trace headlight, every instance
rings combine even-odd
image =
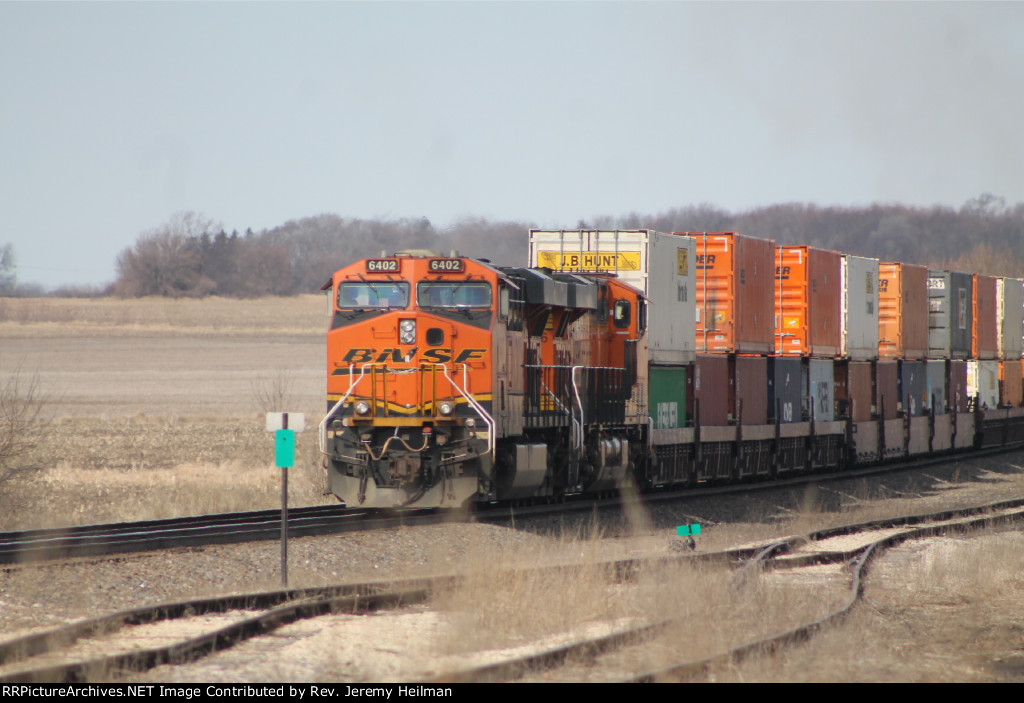
[[[415,320],[409,319],[400,321],[400,342],[403,344],[414,344],[416,337],[416,324]]]
[[[448,401],[444,401],[439,404],[438,409],[441,415],[446,416],[450,416],[454,411],[454,404]]]
[[[370,411],[370,407],[369,403],[363,400],[357,401],[354,407],[355,413],[359,415],[364,416],[368,415]]]

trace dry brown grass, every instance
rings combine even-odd
[[[1024,658],[1020,654],[1020,638],[1024,628],[1024,615],[1019,608],[1024,599],[1024,534],[1019,532],[981,533],[969,538],[939,538],[905,545],[892,551],[873,565],[865,600],[841,628],[829,629],[806,644],[769,659],[757,659],[715,672],[719,681],[874,682],[980,682],[1024,680]]]
[[[43,298],[0,298],[0,332],[46,336],[76,336],[100,328],[116,328],[121,334],[147,332],[183,332],[207,334],[229,332],[247,334],[322,332],[326,325],[325,306],[321,295],[303,295],[291,297],[273,297],[250,300],[212,297],[197,299],[172,299],[153,297],[130,299],[106,298],[83,299]]]
[[[318,295],[245,301],[213,298],[196,300],[142,299],[0,299],[0,377],[22,367],[31,369],[43,393],[53,396],[42,412],[50,426],[26,459],[45,469],[39,476],[8,482],[0,515],[0,530],[112,521],[125,521],[276,506],[279,502],[279,476],[273,466],[273,437],[264,431],[264,412],[271,408],[305,413],[314,427],[324,406],[324,305]],[[290,500],[294,505],[323,502],[324,479],[311,430],[299,436],[299,464],[289,475]]]
[[[503,548],[481,543],[466,557],[466,580],[436,596],[434,606],[447,614],[448,628],[443,650],[452,654],[494,650],[561,638],[568,640],[590,633],[671,619],[677,620],[664,634],[652,638],[643,649],[641,668],[656,669],[681,659],[708,656],[750,640],[787,629],[827,613],[842,599],[845,580],[785,583],[773,575],[753,574],[741,588],[733,588],[734,571],[726,567],[687,562],[651,567],[629,582],[618,583],[606,560],[617,556],[615,545],[597,535],[583,537],[575,535],[550,540],[546,546]],[[534,568],[540,564],[568,564],[560,570]]]

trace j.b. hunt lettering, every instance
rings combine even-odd
[[[343,361],[348,364],[381,363],[409,363],[415,360],[428,363],[444,363],[448,362],[461,363],[471,360],[484,358],[488,349],[465,349],[455,352],[449,348],[431,348],[424,350],[420,354],[418,346],[409,349],[395,348],[376,349],[370,348],[350,348],[343,357]]]
[[[636,252],[601,252],[589,251],[585,252],[563,253],[555,251],[539,251],[538,256],[538,262],[540,266],[557,270],[588,271],[633,271],[640,270],[640,254]]]

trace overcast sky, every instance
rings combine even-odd
[[[293,219],[329,212],[348,217],[427,217],[439,228],[464,215],[530,220],[546,227],[573,226],[579,219],[707,202],[735,211],[784,201],[853,206],[877,201],[958,206],[985,191],[1024,202],[1024,3],[588,3],[380,3],[0,3],[0,245],[14,243],[21,281],[50,285],[111,282],[117,253],[179,211],[192,210],[223,223],[228,231],[269,228]]]

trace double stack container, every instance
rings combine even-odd
[[[928,270],[925,266],[897,263],[881,263],[879,267],[879,354],[880,358],[905,359],[922,359],[926,357],[928,346]]]
[[[929,359],[966,359],[971,357],[973,332],[973,278],[971,274],[961,272],[937,270],[929,270],[928,284],[929,308],[928,316],[929,332]]]
[[[855,360],[870,360],[878,357],[878,334],[879,330],[878,301],[879,261],[875,259],[846,255],[842,257],[842,270],[841,357]]]
[[[837,252],[801,245],[797,246],[777,246],[776,251],[775,284],[775,354],[832,358],[841,353],[842,256]]]
[[[972,358],[982,360],[992,360],[998,358],[997,287],[997,278],[976,274],[974,275],[973,318],[973,335]]]
[[[1021,359],[1022,354],[1022,335],[1024,335],[1024,283],[1020,279],[1008,278],[999,278],[997,282],[998,351],[1000,359],[1009,360]]]
[[[705,233],[691,232],[677,232],[696,242],[696,347],[698,352],[753,354],[770,354],[775,348],[774,301],[763,293],[772,287],[775,262],[775,245],[772,241],[748,237],[732,232]]]
[[[648,230],[612,231],[568,230],[530,230],[530,258],[532,266],[576,273],[610,273],[641,290],[651,302],[648,312],[647,328],[650,362],[655,365],[678,365],[692,362],[695,355],[695,242],[691,239]]]

